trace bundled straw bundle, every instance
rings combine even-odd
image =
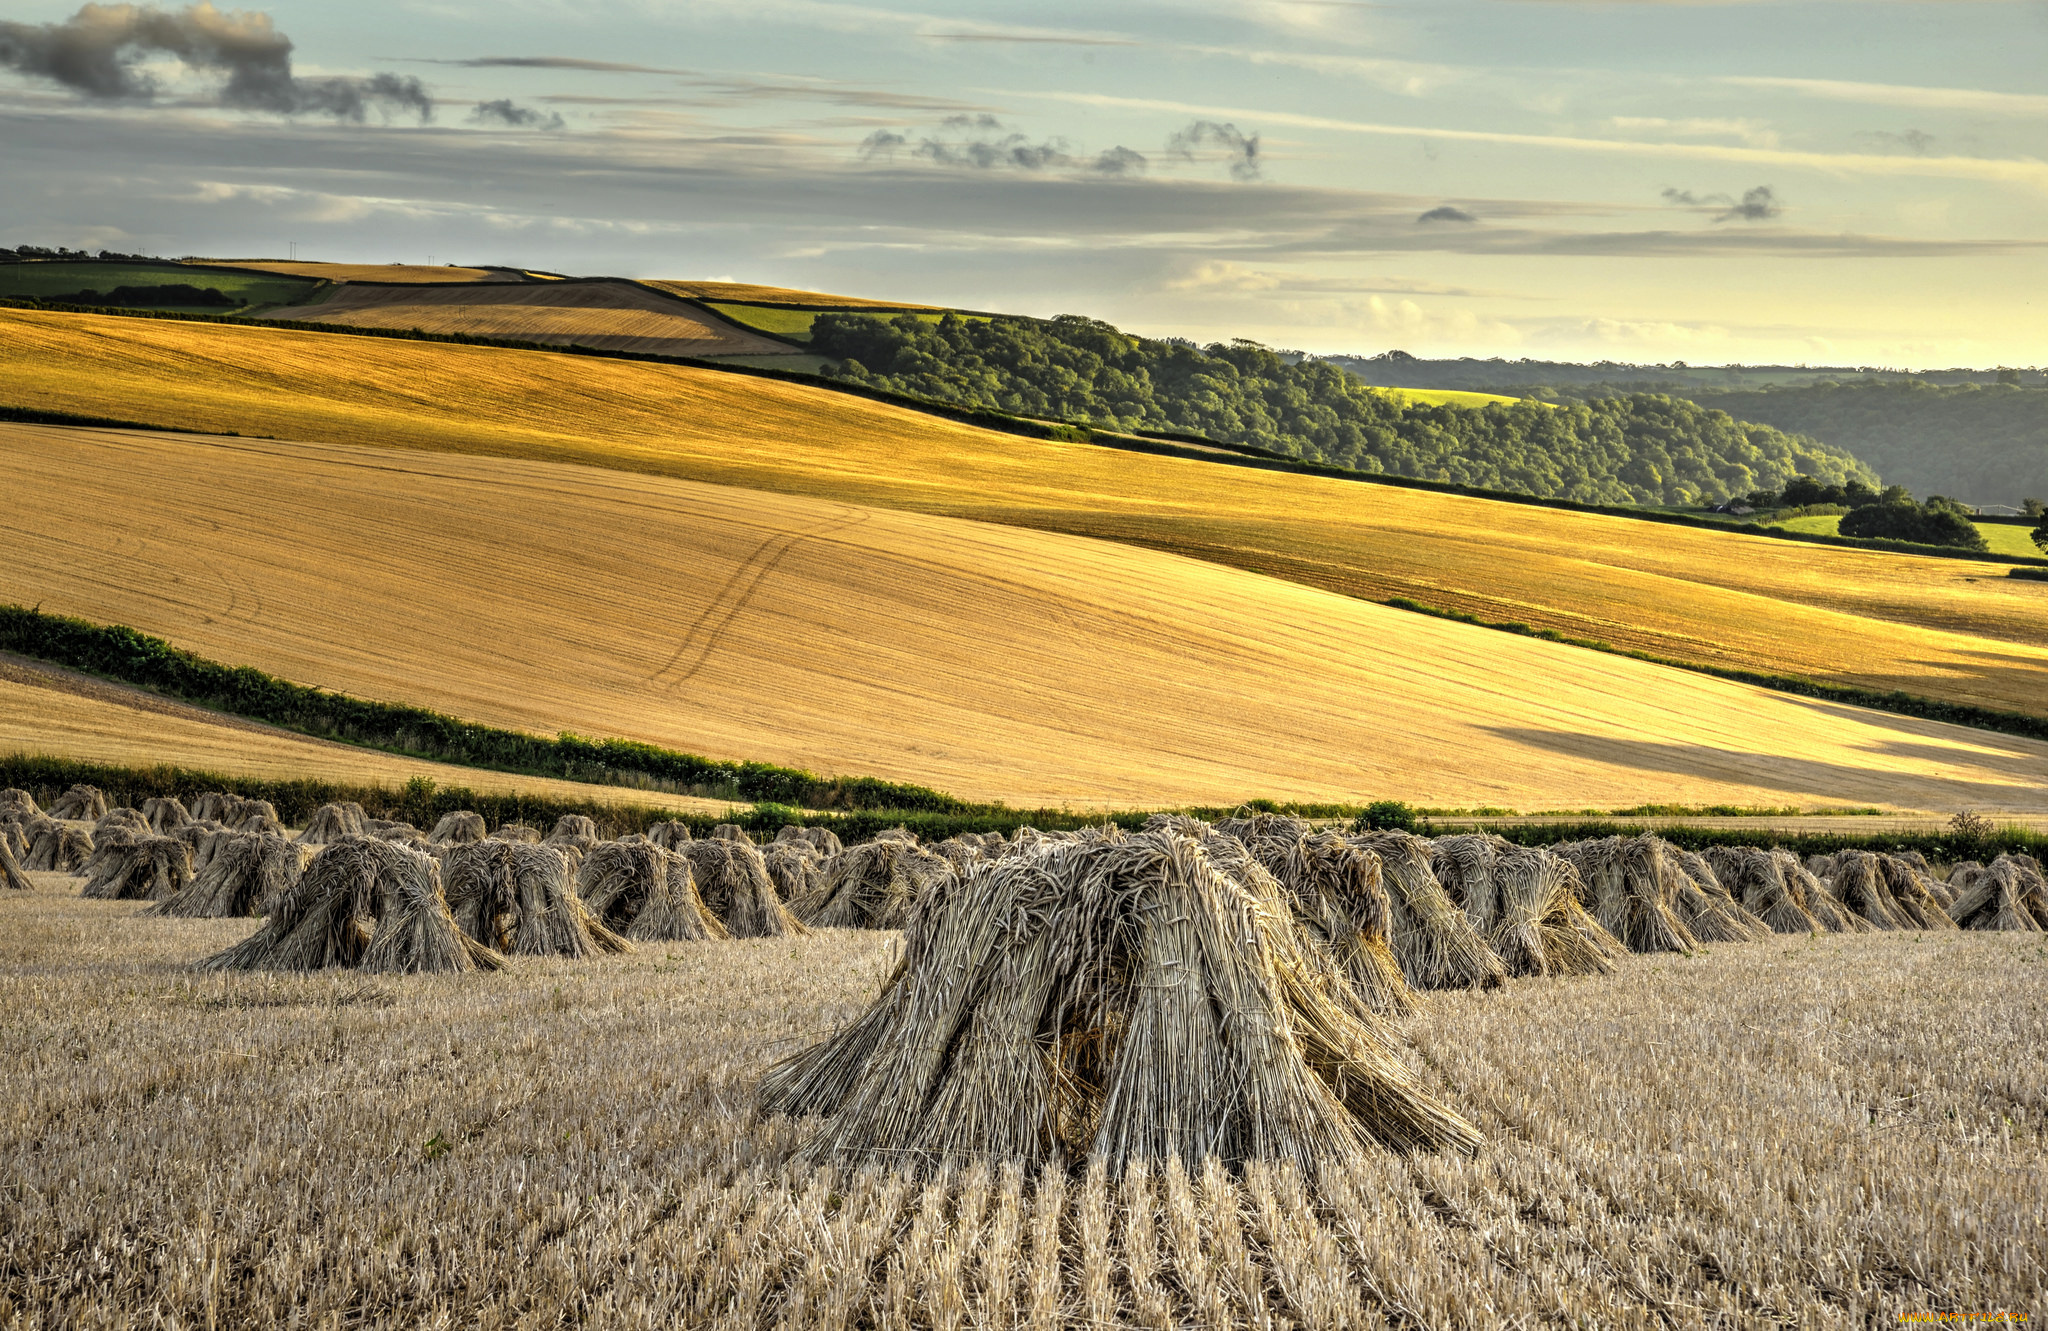
[[[693,838],[689,825],[679,820],[671,820],[652,824],[646,834],[652,843],[665,849],[673,850],[691,842]]]
[[[1390,909],[1390,944],[1409,985],[1419,989],[1493,988],[1504,982],[1506,968],[1434,875],[1431,865],[1431,842],[1406,832],[1385,830],[1347,837],[1347,843],[1379,856]]]
[[[239,807],[240,798],[228,792],[210,791],[196,795],[189,809],[189,816],[196,821],[211,821],[228,824],[238,821],[242,815]]]
[[[285,828],[268,801],[245,801],[239,820],[230,825],[234,830],[244,833],[273,833],[284,834]]]
[[[553,847],[494,839],[450,849],[444,855],[448,903],[463,933],[478,942],[516,955],[583,957],[632,951],[634,947],[590,911],[573,887],[569,858]]]
[[[1236,839],[1256,864],[1272,877],[1305,940],[1319,946],[1368,1011],[1385,1016],[1412,1013],[1416,1002],[1391,946],[1392,913],[1378,854],[1351,844],[1335,832],[1319,832],[1300,820],[1280,815],[1262,814],[1225,820],[1215,825],[1215,836]],[[1212,844],[1200,837],[1212,863],[1238,879],[1256,897],[1262,895],[1230,867]],[[1153,817],[1147,828],[1172,828],[1177,820]]]
[[[1662,839],[1647,835],[1634,837],[1617,836],[1553,847],[1553,851],[1571,861],[1590,900],[1586,903],[1599,924],[1634,953],[1691,952],[1699,943],[1675,910],[1678,879],[1684,876],[1665,864]]]
[[[1707,859],[1698,853],[1663,843],[1665,863],[1674,876],[1676,910],[1691,932],[1701,943],[1755,941],[1767,938],[1773,931],[1767,923],[1738,900],[1731,886],[1723,882]]]
[[[956,874],[965,874],[973,865],[991,857],[991,853],[978,835],[971,834],[945,839],[932,848],[934,852],[947,860]]]
[[[192,877],[189,852],[183,842],[173,837],[103,837],[85,867],[86,880],[79,895],[89,899],[163,901],[183,889]]]
[[[270,904],[264,926],[248,939],[200,963],[200,969],[218,971],[269,969],[307,971],[343,966],[384,973],[457,972],[500,969],[503,957],[466,937],[457,929],[442,895],[438,864],[430,857],[375,837],[349,836],[323,847],[294,885]]]
[[[237,835],[217,823],[207,822],[188,822],[172,834],[186,845],[195,876],[203,872],[210,862],[221,839]]]
[[[1459,906],[1511,976],[1606,974],[1613,970],[1612,960],[1628,951],[1585,910],[1578,899],[1582,885],[1572,864],[1547,850],[1514,846],[1496,835],[1464,834],[1437,838],[1430,850],[1432,868],[1448,895]]]
[[[1935,889],[1934,880],[1909,859],[1895,854],[1880,854],[1876,856],[1879,870],[1904,919],[1916,928],[1938,930],[1955,928],[1955,924],[1947,912],[1947,906]]]
[[[702,941],[729,937],[722,923],[707,910],[696,889],[689,859],[657,846],[643,838],[636,841],[600,843],[580,867],[577,890],[588,907],[607,927],[636,942],[669,941]]]
[[[1835,854],[1835,872],[1828,883],[1833,897],[1876,929],[1893,930],[1913,927],[1913,923],[1893,896],[1878,858],[1869,852],[1858,850],[1845,850]]]
[[[978,866],[924,900],[907,933],[904,963],[874,1006],[839,1035],[776,1066],[759,1085],[761,1111],[827,1115],[801,1158],[935,1167],[947,1159],[986,1158],[1064,1165],[1100,1161],[1112,1175],[1149,1160],[1288,1161],[1312,1179],[1325,1163],[1361,1164],[1372,1142],[1399,1150],[1477,1148],[1477,1131],[1428,1094],[1370,1025],[1355,1018],[1327,987],[1283,906],[1263,904],[1210,862],[1200,843],[1166,827],[1125,836],[1054,842]]]
[[[954,876],[949,862],[909,841],[887,837],[849,848],[824,861],[822,884],[813,897],[793,904],[799,917],[810,926],[885,929],[902,928],[916,899],[934,885]]]
[[[1787,881],[1783,864],[1769,851],[1747,846],[1711,846],[1704,857],[1718,879],[1748,912],[1775,933],[1812,933],[1822,931],[1822,923],[1809,908],[1802,889],[1803,880]]]
[[[95,839],[89,831],[48,817],[31,826],[28,852],[23,862],[25,869],[32,872],[76,873],[82,871],[95,849]]]
[[[1964,875],[1951,875],[1959,891],[1947,914],[1961,929],[1996,931],[2048,931],[2048,880],[2033,857],[2001,855],[1988,866],[1978,865]]]
[[[41,814],[39,807],[31,794],[19,788],[0,789],[0,817],[4,817],[11,811],[18,812],[23,818],[34,818]]]
[[[301,872],[300,849],[285,837],[276,833],[248,834],[226,832],[214,839],[207,864],[197,870],[185,888],[161,900],[148,913],[153,915],[194,918],[223,918],[264,914],[265,904],[280,900],[297,883]]]
[[[521,844],[539,845],[542,840],[539,830],[529,825],[515,822],[502,825],[490,835],[490,839]]]
[[[31,824],[11,816],[0,815],[0,844],[18,859],[26,856],[29,845],[29,828]]]
[[[1806,908],[1823,930],[1830,932],[1873,932],[1874,926],[1853,911],[1835,895],[1828,881],[1818,876],[1790,852],[1775,849],[1770,852],[1789,890]]]
[[[158,797],[145,800],[139,812],[152,831],[160,835],[173,833],[190,821],[191,817],[182,802],[172,797]]]
[[[809,842],[823,860],[842,852],[844,847],[840,838],[830,828],[819,826],[785,827],[778,835],[778,841],[791,832],[797,834],[795,839],[801,839]]]
[[[809,900],[821,889],[824,879],[823,866],[814,848],[806,841],[776,841],[761,849],[764,863],[780,900],[786,904]]]
[[[731,823],[715,825],[710,835],[712,839],[728,841],[746,845],[754,845],[753,840],[743,827]]]
[[[684,844],[674,851],[689,862],[698,893],[706,908],[720,921],[731,938],[781,937],[811,932],[781,903],[761,852],[749,842],[716,839]]]
[[[559,816],[550,834],[550,838],[564,838],[587,839],[593,843],[599,839],[599,830],[593,819],[584,815],[567,814]]]
[[[33,886],[28,879],[11,847],[4,840],[0,840],[0,889],[27,891],[33,890]]]
[[[297,839],[299,844],[313,846],[332,844],[346,837],[361,836],[367,833],[367,818],[360,805],[353,802],[325,804],[317,809]]]
[[[49,816],[61,820],[76,820],[85,821],[96,820],[107,812],[108,804],[104,795],[96,787],[80,784],[73,786],[54,802],[48,811]]]
[[[451,811],[439,819],[429,836],[430,842],[437,846],[461,845],[474,844],[486,840],[486,826],[481,816],[469,810]]]
[[[123,807],[110,810],[103,814],[94,823],[95,841],[104,841],[110,834],[125,833],[133,837],[148,837],[156,834],[139,810]]]

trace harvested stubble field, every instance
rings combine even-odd
[[[1624,962],[1617,975],[1431,996],[1409,1027],[1418,1067],[1489,1139],[1478,1157],[1382,1157],[1310,1194],[1286,1172],[1152,1171],[1117,1181],[974,1166],[928,1182],[786,1164],[807,1124],[750,1121],[751,1085],[770,1062],[862,1011],[890,966],[894,935],[830,929],[806,938],[657,946],[597,963],[521,959],[500,974],[375,979],[353,974],[196,976],[188,964],[248,932],[250,921],[144,920],[132,903],[83,901],[49,875],[36,893],[0,896],[0,999],[14,1035],[0,1051],[0,1149],[11,1163],[0,1197],[0,1316],[20,1325],[850,1326],[1881,1326],[1908,1312],[2038,1311],[2047,1292],[2048,952],[2034,936],[1885,934],[1790,938]]]
[[[946,308],[906,302],[844,296],[801,290],[732,282],[685,280],[649,280],[646,284],[681,296],[708,301],[796,306],[817,310],[844,310],[867,309],[881,312],[915,310],[943,313]]]
[[[65,477],[1,520],[12,558],[0,570],[0,599],[141,629],[211,658],[346,692],[543,734],[617,735],[693,752],[916,782],[1017,806],[1229,804],[1258,793],[1343,802],[1368,793],[1442,806],[1619,807],[1646,801],[1757,806],[1796,802],[2048,811],[2036,773],[2048,762],[2048,744],[1811,701],[1634,661],[1406,613],[1202,561],[1063,535],[562,464],[169,434],[0,425],[0,488]]]
[[[346,744],[325,741],[211,711],[0,653],[0,754],[42,755],[126,767],[181,766],[230,776],[272,780],[314,779],[339,783],[401,787],[414,778],[425,778],[442,787],[570,800],[608,800],[695,813],[723,813],[732,807],[729,802],[649,790],[600,786],[435,763]]]
[[[11,404],[213,431],[560,461],[1099,537],[1159,548],[1371,600],[1402,596],[1494,620],[1513,620],[1681,660],[1808,677],[2040,714],[2048,651],[2048,596],[1994,564],[1843,549],[1018,438],[818,388],[705,371],[497,349],[331,337],[325,334],[0,310],[0,368]]]
[[[386,285],[357,281],[341,287],[319,303],[275,312],[270,317],[363,327],[446,333],[674,356],[767,355],[789,352],[787,346],[701,313],[689,305],[624,282],[535,283],[476,283],[451,287]]]

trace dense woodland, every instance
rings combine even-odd
[[[1699,403],[1847,447],[1890,479],[1918,492],[1940,491],[1974,504],[2020,505],[2027,497],[2048,498],[2048,390],[2007,385],[1942,386],[1910,379],[1903,382],[1831,384],[1750,392],[1693,395]]]
[[[1337,466],[1594,503],[1687,505],[1778,489],[1801,473],[1832,485],[1877,483],[1877,475],[1848,452],[1659,394],[1634,394],[1549,405],[1529,401],[1478,408],[1407,403],[1375,390],[1334,364],[1285,356],[1248,342],[1207,346],[1132,337],[1098,321],[1070,315],[1050,320],[882,317],[827,313],[812,325],[811,349],[842,362],[834,377],[938,401],[1131,431],[1185,432]]]

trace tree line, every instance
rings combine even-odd
[[[1329,465],[1591,503],[1694,506],[1781,487],[1803,473],[1825,484],[1877,486],[1878,475],[1849,452],[1661,394],[1631,393],[1552,406],[1529,401],[1475,407],[1418,402],[1376,390],[1333,363],[1285,356],[1248,341],[1208,345],[1134,337],[1093,319],[1065,314],[1052,320],[895,317],[828,313],[812,324],[811,349],[840,363],[825,373],[844,381],[946,403],[1138,433],[1187,433]]]

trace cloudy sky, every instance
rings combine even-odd
[[[930,5],[794,0],[282,1],[251,11],[9,2],[0,7],[0,242],[251,257],[512,263],[583,274],[725,278],[1035,314],[1088,313],[1136,330],[1339,352],[1916,366],[2045,363],[2039,296],[2048,268],[2048,3],[1764,3],[1286,0]]]

